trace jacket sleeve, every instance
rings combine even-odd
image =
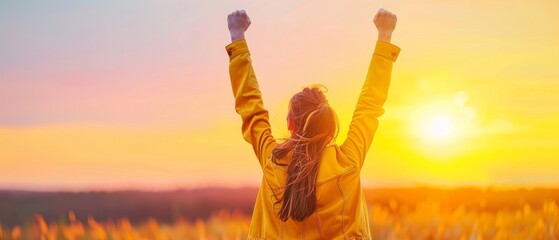
[[[229,57],[229,69],[231,84],[235,101],[235,110],[241,116],[242,122],[242,134],[244,139],[251,144],[256,155],[260,163],[261,167],[265,166],[267,156],[270,155],[276,143],[275,139],[272,135],[268,112],[264,107],[262,97],[255,74],[246,40],[242,39],[231,43],[225,47]]]
[[[341,149],[349,159],[355,162],[360,170],[361,168],[378,126],[378,117],[384,113],[383,105],[386,99],[391,78],[392,66],[399,54],[400,48],[390,43],[382,41],[377,41],[367,75],[355,109],[346,139],[340,147]]]

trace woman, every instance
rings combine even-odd
[[[290,99],[287,120],[287,126],[291,133],[290,137],[278,141],[273,137],[269,122],[268,111],[264,108],[261,94],[251,62],[250,54],[244,34],[251,22],[244,10],[238,10],[228,15],[228,22],[232,43],[225,47],[230,59],[229,71],[235,100],[235,108],[242,118],[242,132],[244,139],[251,144],[263,171],[263,179],[257,197],[253,213],[248,239],[370,239],[371,235],[366,202],[360,182],[360,171],[378,125],[378,117],[384,113],[383,105],[386,99],[391,76],[392,65],[401,50],[389,42],[397,20],[394,14],[381,8],[374,17],[374,23],[378,31],[378,38],[365,82],[356,107],[346,140],[340,145],[335,144],[338,128],[337,117],[320,88],[313,86],[305,88]]]

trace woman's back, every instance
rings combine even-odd
[[[313,214],[301,222],[290,219],[285,222],[278,220],[277,213],[280,208],[279,204],[273,205],[281,196],[281,188],[285,186],[286,174],[286,166],[274,163],[270,160],[263,168],[263,178],[257,198],[249,231],[248,239],[291,239],[295,238],[310,239],[358,239],[370,237],[367,207],[360,183],[359,170],[357,165],[344,154],[338,144],[325,148],[321,160],[317,181],[316,197],[317,207]],[[289,156],[279,163],[289,163]]]

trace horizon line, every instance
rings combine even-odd
[[[195,186],[191,186],[168,188],[151,188],[147,187],[143,188],[134,187],[122,188],[85,188],[81,189],[77,188],[52,188],[6,187],[0,187],[0,192],[22,192],[45,193],[83,193],[106,192],[161,192],[194,191],[198,190],[217,189],[237,190],[246,189],[258,189],[259,185],[239,185],[231,186],[214,184],[216,185]],[[559,189],[559,184],[524,185],[499,185],[495,184],[483,185],[453,185],[419,184],[413,185],[384,185],[364,186],[362,190],[381,189],[416,189],[427,188],[441,190],[479,189],[484,191],[491,190],[497,190],[501,191],[506,190],[517,190],[522,189],[526,190],[543,189]]]

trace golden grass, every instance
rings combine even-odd
[[[371,225],[374,239],[554,239],[559,239],[559,209],[555,201],[546,201],[538,210],[528,204],[512,209],[504,209],[493,211],[467,209],[463,206],[450,210],[444,210],[437,202],[422,202],[413,207],[402,205],[395,201],[385,205],[373,204],[369,206]],[[31,224],[8,228],[0,226],[0,239],[61,239],[76,240],[80,239],[97,240],[109,239],[114,240],[150,239],[157,240],[188,239],[226,240],[245,239],[250,223],[250,217],[238,211],[221,210],[213,214],[210,218],[203,220],[188,221],[181,218],[170,224],[160,223],[154,219],[150,219],[140,224],[134,225],[126,218],[114,220],[100,221],[88,216],[85,222],[77,220],[74,212],[69,212],[66,223],[46,222],[41,215],[36,215]]]

